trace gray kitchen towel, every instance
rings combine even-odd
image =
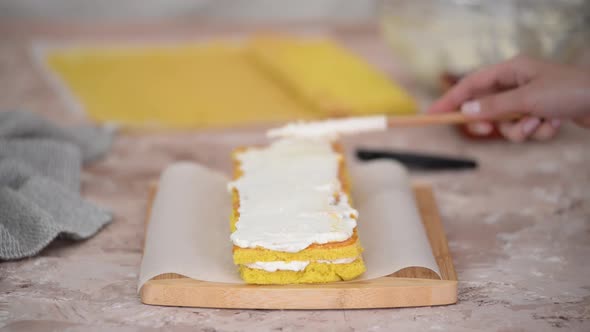
[[[0,138],[39,138],[71,143],[77,146],[80,150],[84,162],[89,162],[99,158],[105,154],[109,149],[112,139],[112,131],[108,129],[89,126],[69,127],[70,128],[56,126],[42,117],[30,112],[16,112],[12,111],[0,112]]]
[[[77,240],[88,238],[113,219],[111,214],[107,211],[83,200],[79,195],[81,164],[98,159],[106,153],[110,147],[112,139],[112,131],[103,128],[83,127],[62,128],[33,113],[21,112],[0,112],[0,260],[18,259],[35,255],[55,239],[59,237]]]

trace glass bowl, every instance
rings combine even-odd
[[[451,84],[463,75],[483,65],[495,63],[519,54],[565,62],[570,61],[581,47],[588,45],[588,34],[590,22],[590,1],[583,0],[383,0],[379,4],[379,12],[382,34],[386,41],[394,51],[394,55],[421,85],[432,90],[439,91],[445,85]]]

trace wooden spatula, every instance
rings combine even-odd
[[[425,114],[389,117],[386,118],[387,128],[402,127],[424,126],[437,125],[446,125],[463,124],[472,122],[481,121],[473,118],[474,117],[468,117],[459,112],[453,112],[449,113]],[[505,114],[499,117],[494,117],[491,121],[505,121],[519,119],[523,115],[512,113],[510,114]]]
[[[333,137],[371,131],[383,131],[388,128],[407,127],[439,125],[448,125],[461,124],[478,121],[472,117],[468,117],[458,112],[453,113],[425,114],[402,116],[372,116],[362,117],[342,118],[313,122],[300,122],[289,124],[283,127],[272,129],[267,132],[267,137],[301,137],[305,138],[324,137]],[[521,114],[506,114],[490,120],[511,120],[520,118]]]

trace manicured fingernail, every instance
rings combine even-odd
[[[540,123],[540,119],[538,118],[530,118],[526,120],[525,121],[522,126],[523,133],[526,135],[530,135],[538,126]]]
[[[480,135],[486,135],[490,134],[493,129],[492,125],[490,123],[484,122],[478,122],[469,125],[469,129],[475,134]]]
[[[553,128],[558,128],[561,124],[561,120],[559,119],[554,119],[550,120],[550,123]]]
[[[470,115],[474,115],[480,113],[481,109],[480,104],[478,101],[469,101],[464,103],[463,103],[461,107],[461,111],[463,114]]]

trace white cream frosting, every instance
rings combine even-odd
[[[350,258],[343,258],[332,260],[317,260],[316,262],[320,263],[335,264],[348,264],[353,262],[359,258],[357,257],[352,257]]]
[[[270,272],[275,272],[278,270],[299,271],[302,271],[309,265],[310,261],[293,261],[289,262],[281,261],[274,261],[270,262],[257,262],[249,264],[246,264],[246,266],[253,269],[257,269],[264,270]]]
[[[298,252],[315,243],[320,244],[343,241],[351,237],[357,224],[355,219],[358,213],[349,205],[347,196],[341,190],[338,174],[341,155],[333,151],[332,145],[328,140],[318,139],[281,139],[264,148],[251,148],[237,155],[243,176],[227,185],[230,190],[234,188],[238,189],[240,202],[236,231],[232,233],[231,240],[237,247],[248,248],[260,247],[276,251],[291,252]]]
[[[303,271],[310,263],[310,261],[292,261],[288,262],[284,261],[274,261],[270,262],[257,262],[245,265],[248,267],[254,269],[259,269],[264,270],[270,272],[275,272],[278,270],[299,271]],[[348,264],[353,262],[359,258],[357,257],[353,257],[349,258],[344,258],[332,260],[317,260],[316,263],[329,264]]]
[[[301,122],[289,124],[283,127],[272,129],[267,132],[267,137],[319,138],[334,139],[341,135],[372,131],[384,131],[387,127],[387,121],[385,116],[367,116],[365,117],[358,117],[312,122]]]

